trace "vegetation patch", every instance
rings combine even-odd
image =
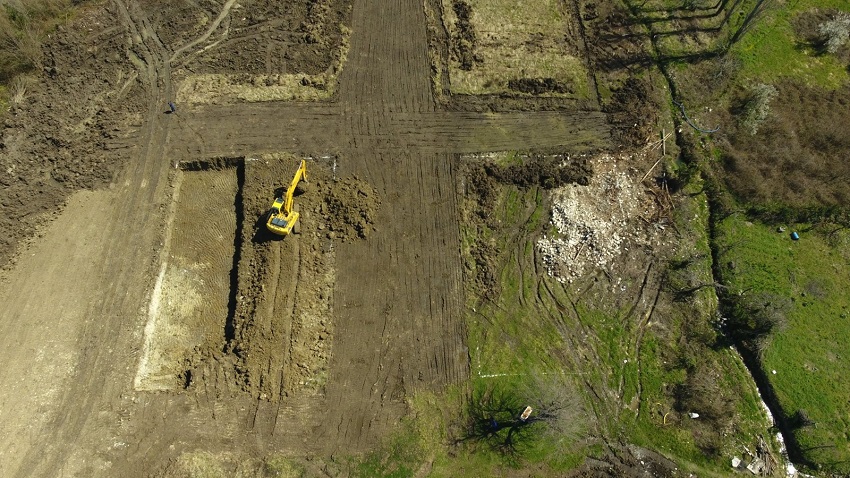
[[[732,48],[732,53],[743,60],[741,75],[753,81],[772,82],[785,77],[809,86],[833,89],[846,84],[848,79],[847,66],[846,62],[842,63],[839,56],[822,54],[820,42],[812,42],[812,35],[819,22],[803,30],[794,27],[809,24],[806,17],[811,16],[818,17],[823,10],[847,8],[846,2],[839,0],[801,0],[770,9],[759,22],[755,23],[751,31]]]
[[[711,256],[707,239],[708,209],[699,184],[689,186],[691,195],[677,198],[665,232],[650,242],[662,245],[678,229],[676,246],[638,247],[630,240],[602,271],[590,267],[567,283],[549,275],[535,244],[549,229],[555,192],[536,185],[505,184],[494,177],[490,188],[474,187],[466,198],[465,239],[469,275],[481,277],[483,267],[494,285],[489,295],[482,294],[481,281],[471,281],[468,323],[472,378],[471,407],[466,418],[465,452],[510,467],[514,462],[545,466],[550,472],[576,467],[589,473],[597,460],[617,468],[615,436],[641,449],[655,451],[697,474],[727,471],[731,456],[743,456],[746,448],[755,450],[760,440],[771,442],[767,421],[747,371],[737,354],[723,346],[715,326],[716,298],[711,274]],[[584,424],[562,435],[577,437],[558,444],[549,439],[541,449],[533,445],[545,430],[519,429],[530,434],[526,445],[515,450],[509,433],[524,402],[535,408],[524,393],[541,387],[529,386],[541,378],[564,381],[578,413],[572,421]],[[487,158],[501,166],[523,164],[522,156],[507,154]],[[596,170],[585,186],[565,185],[573,189],[605,187],[605,176]],[[650,460],[658,477],[672,472],[659,456]],[[612,208],[618,208],[616,195],[611,195]],[[646,221],[659,221],[660,217],[648,214]],[[566,442],[570,452],[558,451]],[[642,205],[642,198],[630,198]]]
[[[850,271],[850,255],[846,252],[850,237],[844,229],[829,235],[811,229],[804,224],[790,224],[780,233],[776,227],[759,222],[751,222],[737,213],[719,223],[718,249],[723,252],[720,263],[724,283],[729,287],[729,297],[738,313],[749,313],[745,316],[728,318],[735,325],[756,325],[755,321],[774,323],[776,327],[736,332],[761,356],[761,365],[779,403],[784,419],[791,429],[804,459],[826,471],[842,474],[850,473],[850,449],[848,437],[850,406],[846,396],[850,383],[845,372],[850,366],[850,347],[845,339],[850,333],[850,301],[846,293]],[[797,230],[801,240],[795,242],[789,235]]]
[[[780,203],[795,207],[818,205],[850,205],[850,163],[838,159],[850,149],[850,135],[843,126],[847,103],[850,99],[850,87],[846,86],[832,91],[811,88],[788,82],[777,85],[775,96],[754,135],[748,121],[762,117],[758,112],[760,103],[745,96],[740,103],[743,109],[739,115],[745,122],[737,129],[733,123],[727,133],[719,135],[717,141],[721,148],[719,165],[724,169],[725,182],[741,202],[761,204]],[[751,116],[751,105],[756,106]]]

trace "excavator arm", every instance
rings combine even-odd
[[[284,207],[284,213],[288,215],[292,212],[293,196],[298,183],[302,180],[307,181],[306,168],[306,161],[302,160],[299,167],[294,176],[286,193]]]

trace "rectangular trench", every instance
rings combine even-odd
[[[135,389],[148,391],[180,389],[187,387],[193,378],[186,370],[203,357],[222,351],[233,336],[233,321],[237,297],[236,288],[243,217],[241,192],[244,181],[244,161],[240,158],[219,158],[211,160],[181,163],[174,182],[174,189],[159,273],[151,295],[142,355],[135,381]]]

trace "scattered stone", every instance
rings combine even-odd
[[[595,174],[587,186],[572,184],[556,189],[554,193],[551,222],[555,226],[556,234],[542,237],[536,244],[549,274],[562,282],[568,282],[589,272],[593,269],[607,269],[616,257],[620,255],[630,242],[645,245],[650,244],[650,237],[641,223],[644,216],[655,207],[650,195],[646,194],[635,172],[619,167],[627,158],[604,155],[590,160]]]

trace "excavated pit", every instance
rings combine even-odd
[[[297,234],[279,238],[265,230],[264,218],[275,196],[284,192],[302,158],[289,154],[271,154],[257,158],[221,158],[179,164],[174,179],[174,191],[160,272],[151,295],[143,354],[135,382],[137,390],[198,390],[213,382],[235,391],[246,391],[260,399],[275,400],[295,394],[314,394],[323,391],[333,336],[332,303],[335,274],[334,243],[368,238],[379,202],[374,188],[356,178],[332,178],[331,168],[315,160],[308,160],[308,182],[295,197],[294,208],[301,213]]]
[[[174,176],[172,201],[159,274],[150,300],[143,352],[135,382],[136,388],[142,390],[167,390],[179,388],[191,381],[182,364],[193,351],[211,348],[221,350],[225,347],[225,326],[235,307],[230,303],[233,292],[233,272],[237,269],[240,246],[237,233],[241,228],[241,173],[244,162],[239,158],[224,158],[211,161],[182,164]]]

